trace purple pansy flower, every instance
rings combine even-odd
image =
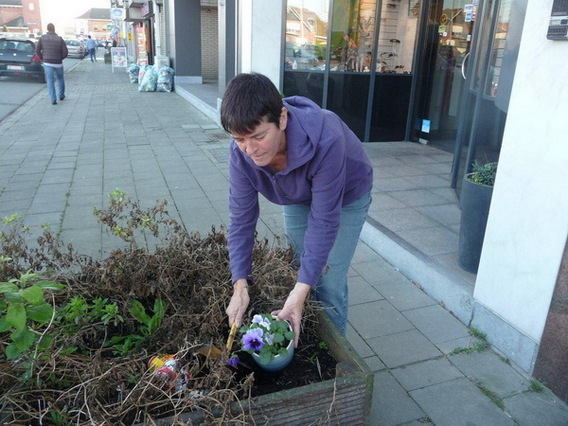
[[[244,350],[250,350],[257,351],[261,349],[264,345],[262,340],[263,334],[263,330],[260,328],[256,328],[247,331],[243,336],[242,341]]]
[[[238,367],[239,359],[240,358],[236,355],[234,355],[228,360],[227,365],[231,367],[236,368]]]

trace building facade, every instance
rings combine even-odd
[[[423,143],[454,154],[451,185],[459,199],[462,179],[475,160],[499,162],[482,253],[473,291],[469,299],[455,298],[452,291],[438,292],[435,280],[420,282],[425,291],[431,293],[462,321],[486,333],[491,344],[527,372],[535,372],[549,384],[566,372],[568,361],[568,278],[565,271],[568,229],[568,166],[568,146],[564,132],[564,116],[568,108],[567,77],[563,70],[568,45],[564,32],[550,37],[550,23],[568,19],[566,0],[271,0],[207,2],[196,0],[154,0],[155,22],[162,22],[160,31],[153,23],[155,43],[176,70],[175,84],[194,84],[196,88],[212,78],[209,58],[213,51],[218,53],[216,113],[227,81],[237,73],[257,71],[270,77],[285,95],[302,95],[337,113],[365,143],[393,142]],[[214,20],[207,18],[215,7],[218,26],[217,41],[202,28]],[[417,272],[402,265],[394,265],[411,278]],[[382,256],[389,260],[390,253],[379,251]],[[559,394],[568,395],[568,390],[556,389]]]
[[[31,36],[38,36],[42,32],[41,13],[40,4],[39,0],[0,0],[0,32],[7,32],[23,34]]]
[[[75,34],[79,37],[86,37],[90,34],[92,38],[96,40],[107,40],[112,29],[112,22],[109,8],[93,8],[75,18]]]

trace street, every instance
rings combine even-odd
[[[41,83],[35,79],[25,77],[7,76],[2,76],[0,79],[0,91],[2,94],[0,97],[0,122],[40,91],[46,89],[46,83]],[[77,65],[81,60],[77,58],[68,58],[64,60],[64,67],[67,72]]]

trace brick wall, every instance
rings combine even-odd
[[[202,32],[201,39],[202,53],[201,57],[202,63],[202,77],[204,81],[218,81],[218,9],[215,7],[201,7],[201,28]]]
[[[22,0],[24,24],[28,26],[28,31],[33,32],[42,33],[42,25],[40,5],[38,0]]]
[[[6,22],[9,22],[19,17],[23,16],[22,6],[0,6],[0,25],[2,25]],[[0,26],[0,32],[2,29]]]

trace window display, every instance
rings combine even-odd
[[[377,72],[390,73],[400,73],[407,74],[412,71],[420,5],[420,0],[386,0],[382,5],[378,39],[377,58]]]
[[[330,67],[331,71],[365,72],[369,72],[371,67],[373,45],[376,31],[376,12],[377,2],[361,0],[335,0],[333,4],[333,13]]]
[[[333,16],[330,66],[331,71],[362,72],[371,72],[374,54],[375,71],[381,73],[409,73],[412,67],[420,4],[417,0],[385,0],[378,16],[379,21],[377,25],[377,1],[365,0],[335,0],[333,8]],[[376,42],[376,49],[372,48]]]
[[[379,3],[375,0],[333,0],[330,55],[328,62],[327,60],[329,2],[316,0],[289,0],[287,4],[286,35],[284,58],[284,69],[289,70],[324,70],[328,64],[331,71],[354,72],[358,73],[371,71],[374,56],[375,71],[385,73],[410,73],[412,66],[420,4],[420,0],[384,0],[377,18],[377,8]]]

